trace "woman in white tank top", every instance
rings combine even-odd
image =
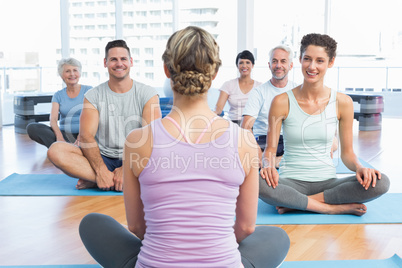
[[[301,85],[287,92],[277,96],[272,103],[269,115],[268,145],[263,156],[263,167],[260,172],[260,198],[270,204],[276,206],[280,214],[293,210],[305,210],[328,214],[352,214],[360,216],[366,214],[367,208],[363,203],[374,199],[389,191],[389,181],[388,177],[374,169],[364,167],[359,161],[353,150],[353,125],[354,113],[352,99],[348,96],[331,89],[324,85],[324,78],[327,70],[335,64],[337,42],[327,35],[315,34],[308,34],[301,40],[300,57],[301,68],[304,80]],[[337,180],[331,154],[331,144],[338,126],[342,161],[350,170],[355,171],[357,175]],[[281,127],[283,127],[285,154],[282,160],[279,175],[275,167],[275,154]]]

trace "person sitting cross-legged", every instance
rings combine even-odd
[[[106,45],[105,52],[104,66],[108,69],[109,80],[90,90],[85,94],[84,103],[80,119],[79,144],[75,145],[64,142],[56,142],[52,144],[47,153],[49,160],[66,174],[79,179],[76,188],[81,189],[96,187],[102,190],[109,190],[122,191],[123,187],[122,157],[125,138],[131,130],[147,125],[153,120],[162,117],[159,105],[159,99],[155,89],[138,82],[130,78],[130,68],[133,64],[129,48],[124,40],[113,40]]]
[[[354,112],[352,99],[348,96],[324,85],[324,78],[327,70],[334,65],[337,43],[329,35],[313,34],[308,34],[301,40],[300,56],[301,68],[304,78],[303,83],[295,88],[275,97],[272,102],[269,114],[269,123],[267,139],[268,145],[263,154],[259,195],[262,200],[276,207],[280,214],[295,210],[303,210],[326,214],[351,214],[360,216],[365,214],[367,210],[365,203],[377,198],[388,191],[390,184],[388,177],[377,170],[362,166],[353,150],[353,126]],[[338,179],[336,175],[336,170],[332,160],[332,147],[335,134],[338,128],[342,162],[351,170],[357,172],[354,176]],[[279,166],[279,175],[275,167],[275,158],[281,127],[283,131],[283,138],[285,146],[284,155]]]
[[[211,34],[198,27],[188,27],[173,34],[168,41],[163,57],[165,74],[171,79],[173,91],[173,109],[166,117],[153,121],[150,125],[132,131],[127,137],[124,152],[124,197],[128,229],[109,216],[93,213],[84,216],[79,228],[81,238],[88,251],[102,267],[161,267],[166,268],[187,267],[266,268],[279,266],[286,257],[290,244],[289,237],[282,228],[271,226],[263,226],[255,227],[258,199],[258,146],[253,135],[232,122],[218,116],[208,107],[207,94],[221,64],[218,47]]]

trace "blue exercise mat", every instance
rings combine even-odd
[[[2,268],[101,268],[101,266],[97,264],[80,265],[78,264],[76,265],[31,265],[13,266],[0,266]]]
[[[103,191],[97,188],[78,190],[74,187],[77,183],[78,179],[70,177],[64,174],[19,174],[15,173],[0,181],[0,196],[88,196],[92,196],[107,195],[111,196],[116,195],[122,195],[122,192],[110,191]]]
[[[359,267],[370,268],[398,268],[402,267],[402,260],[399,256],[395,254],[395,255],[387,259],[375,260],[346,260],[324,261],[294,261],[284,262],[281,268],[323,268],[321,267],[330,268],[340,268],[338,267],[347,268],[355,268]]]
[[[74,187],[77,183],[78,179],[70,177],[64,174],[19,174],[15,173],[0,181],[0,196],[84,196],[88,195],[92,196],[103,195],[122,195],[122,192],[108,191],[102,191],[97,188],[78,190]],[[339,158],[335,158],[334,163],[337,170],[337,174],[353,174],[353,172],[346,168],[346,167]],[[360,159],[360,160],[364,166],[371,167],[369,164]]]
[[[323,261],[285,261],[281,266],[281,268],[320,268],[324,267],[329,268],[340,268],[338,267],[347,268],[354,268],[358,267],[371,268],[379,268],[377,267],[386,268],[395,268],[402,267],[402,259],[396,254],[388,259],[374,260],[345,260]],[[96,265],[45,265],[37,266],[39,265],[25,266],[0,266],[2,268],[60,268],[100,268],[100,265],[94,264]]]
[[[402,193],[388,193],[370,202],[365,203],[367,210],[366,214],[362,216],[348,215],[330,215],[299,211],[290,212],[283,214],[278,214],[278,213],[274,206],[269,205],[260,199],[258,205],[258,211],[256,224],[263,225],[304,224],[372,224],[395,223],[402,223]]]

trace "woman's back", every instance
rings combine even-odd
[[[172,111],[163,119],[158,119],[147,126],[132,131],[127,137],[124,150],[123,168],[124,178],[124,198],[126,211],[128,230],[109,217],[97,214],[90,214],[83,219],[80,226],[80,234],[88,250],[100,264],[106,267],[223,267],[231,268],[250,267],[278,267],[286,256],[290,243],[287,235],[281,228],[270,226],[262,226],[255,228],[258,202],[258,146],[252,133],[242,129],[212,112],[208,104],[207,93],[220,67],[219,49],[211,34],[200,28],[191,26],[179,31],[170,36],[163,57],[165,73],[171,80],[174,101]]]
[[[212,265],[222,267],[240,267],[240,254],[237,249],[238,245],[233,230],[237,197],[239,193],[239,187],[244,181],[244,172],[238,154],[238,127],[231,123],[228,128],[221,130],[221,135],[210,143],[192,144],[176,140],[164,127],[160,119],[151,124],[153,140],[152,152],[148,162],[139,177],[141,192],[147,228],[137,265],[141,267],[208,267]]]

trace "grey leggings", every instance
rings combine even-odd
[[[52,128],[44,124],[40,123],[31,123],[26,126],[27,133],[32,140],[47,147],[48,148],[50,147],[52,143],[56,142],[56,136],[53,131]],[[61,132],[65,140],[66,141],[72,143],[76,141],[78,134],[76,133],[69,133],[62,131]]]
[[[106,215],[95,213],[91,213],[84,217],[79,227],[79,233],[84,244],[91,256],[101,265],[106,268],[134,267],[142,244],[141,240],[135,236],[114,219]],[[278,267],[284,260],[288,252],[290,245],[290,241],[288,236],[284,230],[278,227],[270,226],[260,226],[255,229],[255,232],[242,241],[239,245],[239,250],[241,254],[243,264],[245,268],[261,268]]]
[[[308,196],[323,192],[324,192],[324,203],[331,204],[364,203],[375,199],[387,192],[390,186],[389,178],[385,175],[381,173],[381,180],[377,180],[377,184],[374,188],[370,186],[368,190],[364,189],[357,180],[356,176],[352,176],[340,179],[336,178],[318,182],[308,182],[292,179],[280,178],[278,186],[274,189],[268,186],[265,179],[260,176],[259,181],[259,197],[265,202],[271,205],[300,210],[306,210],[308,201]]]

